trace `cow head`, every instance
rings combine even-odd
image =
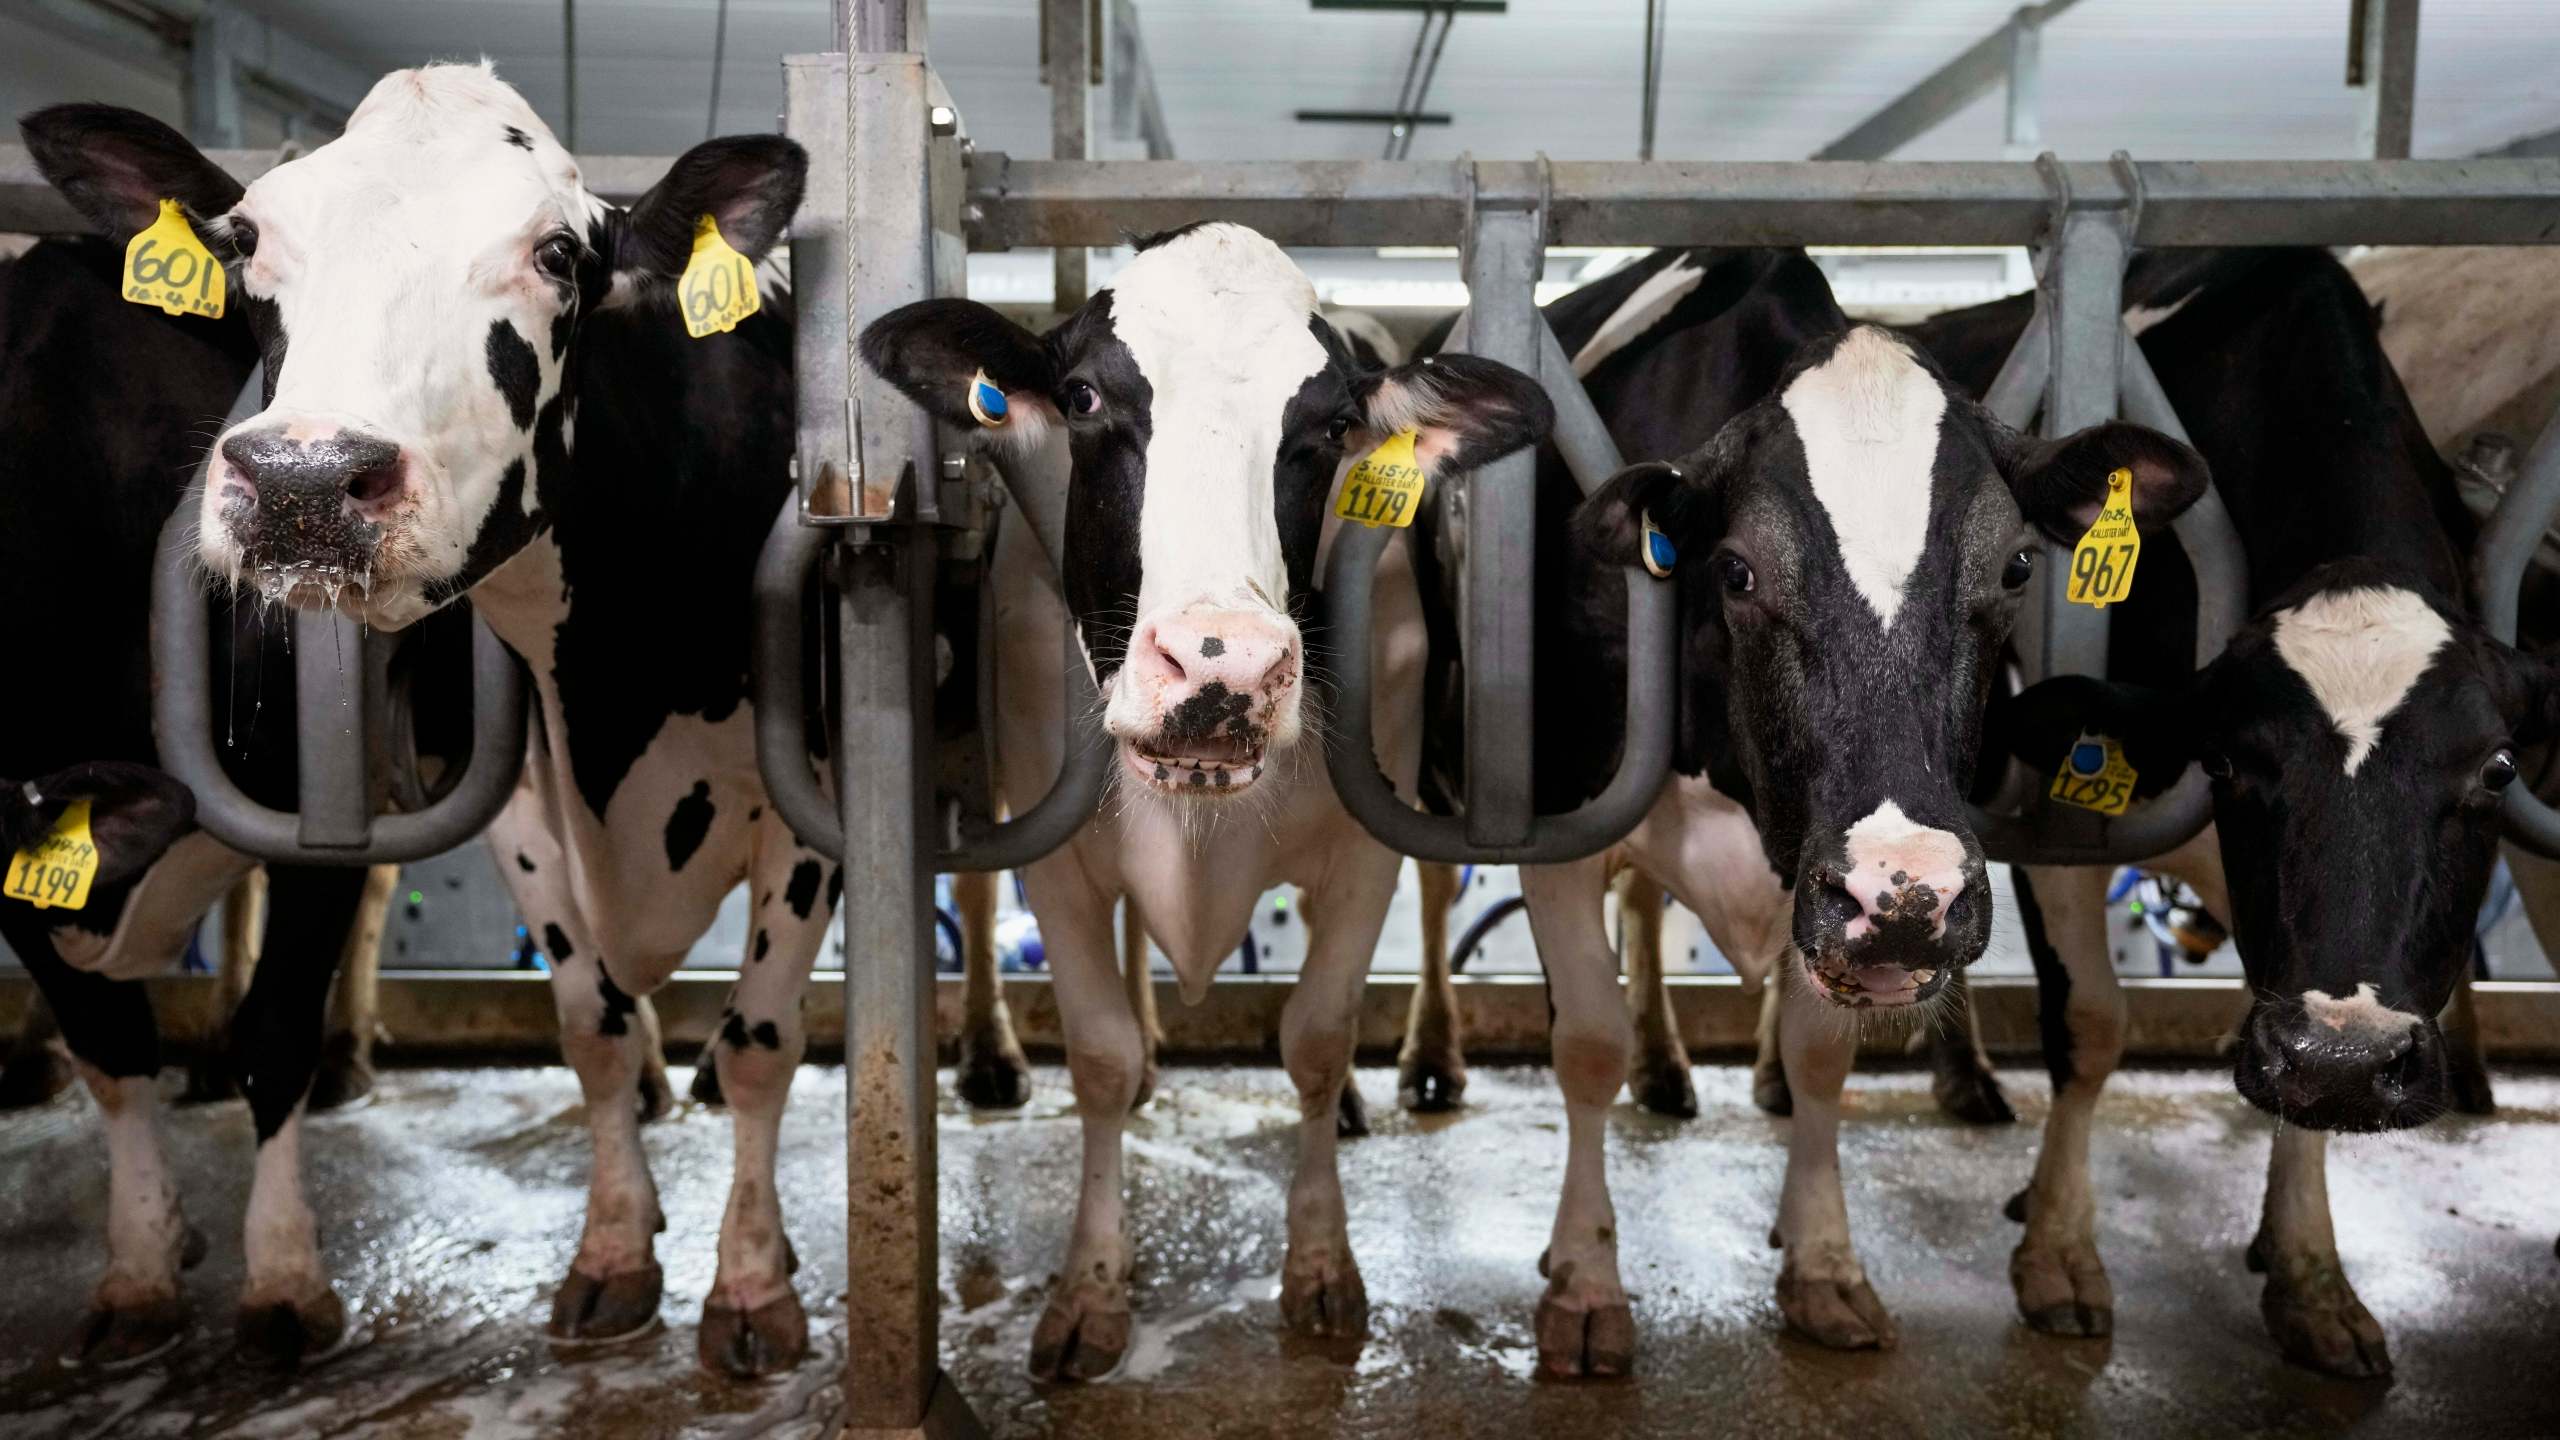
[[[519,95],[483,65],[435,65],[392,74],[375,85],[338,138],[241,187],[167,126],[133,112],[94,104],[49,107],[21,124],[45,176],[100,228],[119,238],[147,226],[162,199],[178,200],[199,237],[230,268],[230,303],[244,308],[266,358],[264,408],[217,439],[202,502],[202,556],[213,570],[280,600],[338,604],[381,626],[403,625],[468,589],[540,532],[565,480],[573,433],[579,318],[602,307],[667,293],[688,259],[697,219],[710,214],[731,246],[753,259],[779,240],[798,200],[805,157],[780,136],[728,138],[694,147],[628,212],[586,191],[577,165]]]
[[[1344,467],[1397,432],[1414,431],[1420,464],[1433,477],[1475,466],[1537,441],[1552,413],[1533,380],[1494,362],[1458,356],[1365,370],[1318,311],[1312,284],[1279,246],[1241,225],[1204,224],[1148,241],[1116,281],[1043,337],[963,299],[920,302],[883,317],[864,332],[861,351],[872,368],[947,422],[972,424],[969,397],[979,375],[1004,392],[1003,437],[1028,445],[1064,425],[1073,459],[1062,561],[1064,593],[1107,703],[1105,726],[1119,746],[1124,781],[1147,793],[1222,801],[1248,792],[1301,738],[1307,713],[1300,608],[1310,593],[1327,502]]]
[[[2022,694],[2013,739],[2021,758],[2049,775],[2080,732],[2117,737],[2138,773],[2137,796],[2165,790],[2192,761],[2207,769],[2235,939],[2254,995],[2235,1067],[2238,1089],[2262,1109],[2310,1129],[2376,1130],[2423,1124],[2446,1105],[2446,1067],[2436,1019],[2469,963],[2476,915],[2495,859],[2502,791],[2517,778],[2516,753],[2560,730],[2560,687],[2550,664],[2501,644],[2422,585],[2367,562],[2343,561],[2318,569],[2233,638],[2223,654],[2177,691],[2058,676]]]
[[[85,799],[89,802],[89,833],[97,850],[98,868],[92,886],[111,886],[141,874],[193,825],[195,809],[191,789],[159,769],[123,762],[89,762],[26,782],[0,779],[0,861],[33,844],[52,829],[72,803]]]
[[[1677,461],[1627,470],[1586,501],[1575,519],[1581,542],[1612,563],[1637,564],[1655,531],[1672,549],[1687,622],[1722,628],[1722,673],[1690,673],[1698,705],[1726,719],[1732,755],[1771,864],[1795,891],[1794,938],[1815,992],[1842,1006],[1901,1006],[1931,998],[1986,945],[1992,908],[1981,847],[1966,827],[1964,810],[1986,697],[2036,558],[2034,531],[2072,541],[2095,519],[2114,469],[2131,470],[2134,519],[2145,530],[2163,525],[2202,494],[2206,467],[2187,446],[2139,426],[2110,422],[2055,441],[2021,436],[1955,389],[1935,365],[1886,330],[1862,325],[1807,343],[1767,398],[1736,415],[1701,449]]]

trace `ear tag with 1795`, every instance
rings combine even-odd
[[[1351,468],[1341,488],[1335,508],[1337,517],[1370,526],[1409,527],[1419,507],[1427,484],[1416,453],[1417,432],[1405,429],[1391,436]]]
[[[2123,816],[2131,803],[2137,772],[2126,759],[2116,738],[2092,735],[2084,732],[2067,754],[2048,791],[2052,800],[2115,817]]]

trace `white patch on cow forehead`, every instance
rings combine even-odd
[[[1780,397],[1804,448],[1811,489],[1830,519],[1848,578],[1886,627],[1892,626],[1907,582],[1927,538],[1934,464],[1946,401],[1940,382],[1915,360],[1903,344],[1878,328],[1863,326],[1851,331],[1823,363],[1798,374]]]
[[[1285,407],[1329,359],[1312,328],[1317,306],[1313,285],[1283,250],[1242,225],[1204,226],[1140,254],[1114,279],[1112,327],[1152,391],[1139,542],[1142,575],[1138,614],[1198,602],[1284,604],[1287,580],[1275,515],[1273,476]]]
[[[2383,721],[2399,706],[2434,656],[2451,638],[2450,626],[2421,596],[2399,587],[2371,587],[2322,592],[2276,616],[2275,645],[2282,659],[2301,678],[2347,744],[2344,773],[2352,777],[2379,741]]]

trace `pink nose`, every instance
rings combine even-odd
[[[1126,662],[1150,713],[1176,738],[1203,738],[1232,733],[1231,722],[1242,718],[1257,727],[1267,724],[1269,710],[1296,685],[1298,674],[1295,628],[1271,613],[1195,606],[1144,621],[1132,635]]]
[[[1950,831],[1914,824],[1889,800],[1877,812],[1849,829],[1840,887],[1858,903],[1861,913],[1846,924],[1844,938],[1854,940],[1880,926],[1926,926],[1932,938],[1944,935],[1946,916],[1965,884],[1966,855],[1962,841]]]

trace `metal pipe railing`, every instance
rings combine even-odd
[[[2521,586],[2542,535],[2560,515],[2560,414],[2547,423],[2527,454],[2516,477],[2483,528],[2475,544],[2473,571],[2474,600],[2483,625],[2497,639],[2512,646],[2517,641]],[[2525,784],[2509,785],[2501,811],[2508,840],[2545,858],[2560,858],[2560,814]]]

